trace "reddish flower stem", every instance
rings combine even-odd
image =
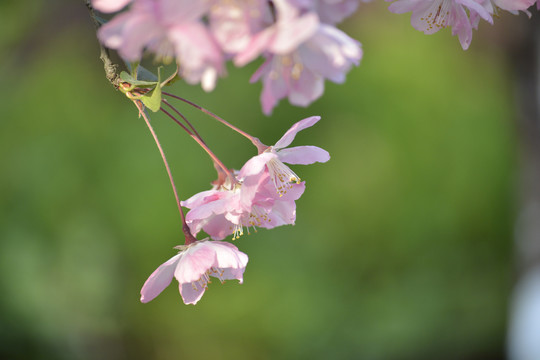
[[[166,100],[163,100],[163,103],[173,110],[178,116],[180,116],[189,127],[194,135],[196,135],[204,144],[204,141],[200,135],[196,130],[194,127],[182,113]]]
[[[174,121],[182,127],[196,142],[204,149],[214,162],[216,164],[228,175],[232,183],[236,183],[236,180],[231,172],[219,159],[202,140],[190,131],[177,119],[173,115],[164,109],[162,107],[160,110],[168,116]]]
[[[162,92],[163,95],[169,96],[176,99],[184,102],[196,108],[206,114],[210,116],[248,139],[256,146],[258,150],[268,147],[261,143],[259,139],[248,134],[242,130],[231,124],[222,118],[210,111],[188,100],[183,98],[176,95],[165,92]]]
[[[183,213],[180,201],[178,194],[169,165],[162,147],[154,130],[150,123],[149,119],[147,115],[144,110],[143,104],[139,101],[134,101],[135,104],[139,111],[139,113],[143,118],[153,137],[160,153],[166,169],[175,197],[180,215],[182,223],[182,229],[185,236],[185,245],[188,245],[197,241],[195,237],[191,233],[190,229],[186,223],[184,213]]]

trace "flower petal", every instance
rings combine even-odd
[[[164,263],[155,270],[146,281],[141,290],[141,295],[140,302],[146,303],[152,300],[160,294],[171,282],[176,268],[179,260],[182,254],[177,254],[166,262]]]
[[[202,297],[206,289],[205,287],[198,284],[187,283],[179,285],[179,290],[183,300],[186,305],[191,304],[195,305]]]
[[[313,116],[302,120],[293,125],[282,137],[274,146],[275,149],[280,149],[286,147],[291,144],[294,139],[296,134],[300,131],[304,129],[312,126],[320,120],[320,116]]]
[[[272,152],[265,152],[253,157],[244,164],[239,173],[238,176],[239,179],[242,179],[248,176],[256,175],[260,173],[264,170],[265,166],[272,158],[276,158],[278,156]]]
[[[183,254],[179,261],[174,274],[179,283],[183,284],[186,283],[191,283],[200,279],[203,274],[215,264],[216,258],[215,250],[211,246],[207,246],[206,242],[200,242],[190,246]]]
[[[127,4],[131,2],[131,0],[93,0],[92,2],[92,6],[97,10],[106,13],[110,13],[118,11],[125,7]]]
[[[329,153],[325,150],[321,148],[314,146],[299,146],[295,147],[283,149],[278,152],[278,156],[281,161],[285,163],[294,164],[300,164],[304,165],[311,164],[317,162],[323,163],[328,161],[330,157]]]

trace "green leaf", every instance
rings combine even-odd
[[[146,107],[155,112],[159,111],[161,104],[161,87],[160,83],[161,79],[161,75],[160,72],[161,68],[158,68],[158,79],[157,84],[152,91],[144,95],[140,99]]]
[[[149,87],[158,84],[159,81],[144,81],[135,79],[133,76],[128,73],[124,71],[122,71],[120,75],[120,78],[124,81],[129,83],[135,86],[144,86]]]

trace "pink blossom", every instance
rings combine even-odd
[[[233,245],[226,242],[201,240],[186,246],[179,246],[175,247],[181,251],[156,269],[146,281],[141,290],[141,302],[146,303],[158,296],[171,282],[174,275],[179,283],[179,290],[185,304],[196,304],[202,297],[212,276],[218,278],[221,282],[225,280],[236,279],[243,283],[243,274],[248,261],[247,255],[241,252]]]
[[[499,10],[507,11],[513,14],[517,15],[520,10],[528,14],[530,18],[531,14],[527,9],[534,4],[537,0],[477,0],[490,15],[499,16]],[[470,11],[470,18],[474,28],[477,28],[481,16],[475,11]]]
[[[140,59],[144,50],[148,49],[166,62],[175,58],[180,67],[180,75],[189,83],[193,84],[201,82],[204,90],[209,91],[213,89],[218,75],[224,72],[223,57],[219,48],[205,26],[201,21],[201,17],[206,13],[210,5],[210,1],[168,0],[135,0],[129,10],[119,14],[99,29],[98,36],[101,42],[107,47],[118,50],[119,54],[128,61],[136,61]]]
[[[452,34],[458,36],[463,49],[467,49],[472,39],[472,25],[466,10],[473,11],[488,22],[492,23],[492,19],[489,13],[475,0],[399,0],[392,3],[389,7],[390,11],[396,13],[403,13],[412,11],[411,19],[411,23],[414,28],[427,34],[432,34],[443,28],[452,27]]]
[[[239,178],[245,178],[253,176],[263,176],[263,172],[267,170],[278,194],[282,196],[290,189],[293,183],[300,183],[300,178],[284,163],[295,164],[301,164],[305,165],[320,162],[324,163],[330,159],[328,152],[316,146],[300,146],[289,148],[285,148],[290,145],[299,131],[312,126],[320,120],[320,116],[313,116],[302,120],[293,125],[278,141],[275,145],[267,147],[256,156],[247,161],[239,173]]]
[[[324,91],[324,79],[328,79],[334,82],[341,83],[345,81],[345,75],[353,65],[358,65],[362,55],[362,51],[358,42],[333,26],[320,23],[317,16],[314,12],[302,13],[300,8],[295,7],[285,0],[276,1],[277,15],[277,23],[255,35],[247,49],[235,57],[235,64],[240,67],[263,53],[267,59],[251,78],[252,83],[262,78],[263,86],[261,97],[264,114],[270,114],[281,98],[288,97],[291,104],[299,106],[306,106],[321,96]]]
[[[244,234],[244,227],[249,232],[250,227],[256,232],[256,227],[271,228],[288,224],[294,224],[296,217],[296,208],[295,201],[301,196],[305,189],[305,183],[292,184],[285,196],[279,197],[267,171],[259,176],[253,176],[240,179],[232,188],[228,186],[218,186],[211,190],[202,192],[182,202],[182,206],[192,209],[186,214],[186,222],[194,235],[203,230],[215,240],[220,240],[232,234],[233,240]]]

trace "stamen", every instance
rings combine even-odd
[[[271,159],[267,164],[268,169],[273,182],[280,197],[286,194],[287,190],[292,188],[292,183],[300,184],[300,178],[287,166],[280,161],[276,159]]]

